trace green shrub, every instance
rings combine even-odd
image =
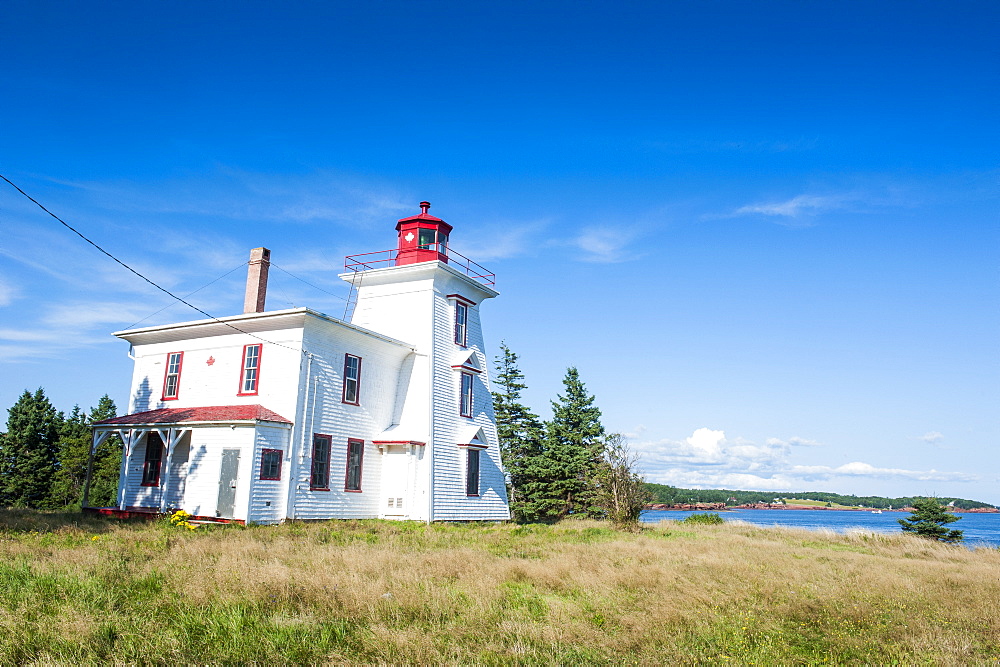
[[[705,513],[703,514],[692,514],[685,518],[682,522],[687,524],[710,525],[724,524],[724,521],[720,515],[716,513]]]

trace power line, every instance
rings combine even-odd
[[[347,301],[348,299],[340,295],[328,291],[307,281],[275,264],[274,262],[270,262],[270,266],[279,270],[294,278],[307,285],[336,298]]]
[[[234,272],[247,265],[250,262],[244,262],[221,276],[197,289],[185,295],[184,298],[187,298],[221,280]],[[130,329],[162,312],[174,304],[168,304],[168,305],[138,321],[128,326],[127,329]]]
[[[243,330],[210,314],[164,288],[116,257],[63,220],[58,216],[50,211],[43,205],[2,174],[0,174],[0,178],[54,219],[106,256],[153,287],[210,319],[233,329],[238,332],[270,344],[299,352],[300,348],[293,348],[286,345],[265,339]]]

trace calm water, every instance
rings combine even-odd
[[[826,529],[843,532],[849,529],[860,529],[869,531],[890,533],[901,532],[897,519],[910,517],[908,512],[884,512],[880,514],[858,511],[818,510],[732,510],[719,512],[720,516],[727,521],[737,520],[761,526],[784,526],[811,529]],[[949,529],[959,529],[964,531],[964,543],[968,546],[985,546],[1000,547],[1000,514],[958,514],[962,519],[949,525]],[[649,510],[643,512],[641,521],[655,523],[662,520],[679,520],[697,512],[679,511]]]

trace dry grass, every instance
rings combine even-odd
[[[0,512],[0,663],[200,662],[557,663],[741,663],[745,664],[894,663],[971,664],[1000,660],[1000,551],[939,545],[906,535],[837,534],[737,525],[695,526],[666,522],[637,534],[617,532],[595,522],[573,521],[554,526],[431,525],[362,521],[200,529],[193,534],[159,524],[123,524],[71,515]]]

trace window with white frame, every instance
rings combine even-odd
[[[348,439],[347,460],[347,466],[345,480],[345,491],[361,492],[362,469],[364,448],[364,440],[353,439]]]
[[[455,306],[455,320],[454,339],[455,343],[463,347],[467,345],[467,339],[468,307],[466,304],[456,301]]]
[[[254,395],[258,393],[262,344],[250,344],[244,346],[239,395]]]
[[[361,358],[357,356],[349,354],[345,354],[343,381],[342,403],[359,405],[360,393]]]
[[[162,397],[163,400],[174,400],[178,398],[179,394],[179,381],[181,372],[183,356],[183,352],[173,352],[168,354]]]
[[[464,417],[473,417],[473,385],[474,377],[471,373],[461,372],[460,399],[460,415]]]
[[[467,455],[467,463],[466,490],[467,496],[480,496],[480,459],[481,449],[470,447],[466,449]]]

